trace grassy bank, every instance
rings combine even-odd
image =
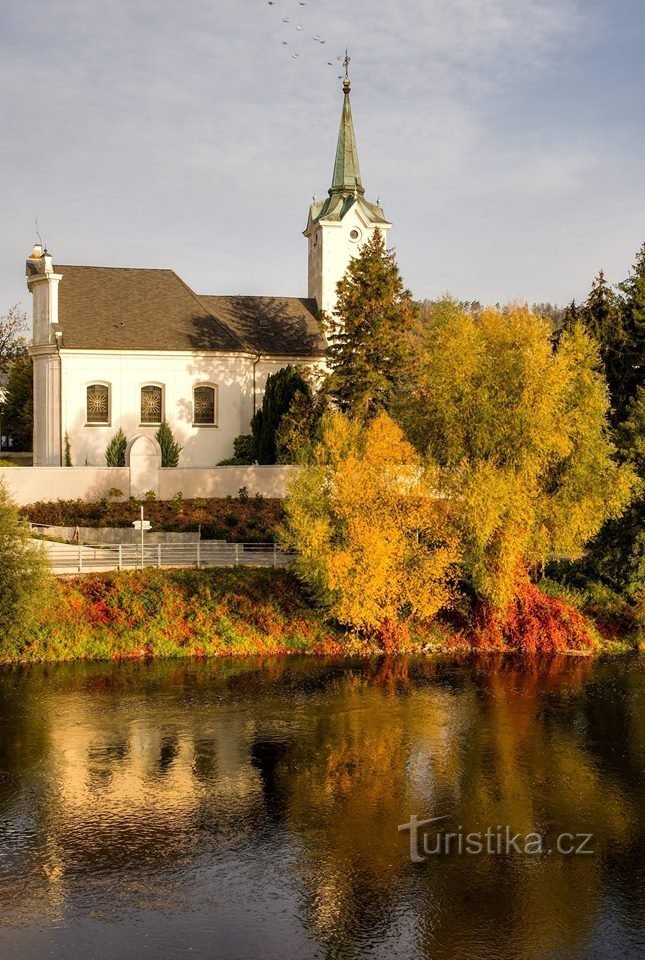
[[[51,584],[53,593],[38,625],[27,635],[0,646],[0,658],[5,662],[40,662],[84,659],[105,660],[151,657],[185,657],[304,654],[325,655],[383,653],[383,646],[354,638],[325,621],[308,600],[295,576],[286,570],[244,568],[197,571],[155,569],[60,579]],[[473,639],[463,623],[438,622],[422,631],[411,629],[398,652],[468,651],[473,648]]]
[[[37,629],[16,648],[4,652],[4,659],[19,659],[32,662],[80,659],[116,659],[140,657],[185,657],[258,654],[336,653],[339,639],[307,603],[296,580],[287,571],[243,568],[196,571],[156,569],[60,579],[53,584],[54,595]]]

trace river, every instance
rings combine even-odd
[[[179,958],[384,958],[451,960],[639,960],[645,955],[645,905],[643,657],[604,660],[398,659],[372,661],[301,659],[58,665],[6,669],[0,676],[0,958],[128,960]]]

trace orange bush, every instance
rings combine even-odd
[[[490,606],[481,606],[476,614],[472,643],[476,649],[500,649],[526,654],[550,654],[571,651],[590,651],[596,648],[597,642],[594,631],[589,622],[583,615],[561,599],[547,596],[527,579],[519,587],[515,596],[503,613]]]

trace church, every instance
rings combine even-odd
[[[250,419],[261,404],[267,376],[290,364],[318,368],[324,367],[326,344],[319,322],[321,312],[333,313],[337,286],[353,256],[378,228],[385,233],[390,227],[380,206],[366,200],[360,172],[350,100],[350,81],[346,69],[341,120],[331,186],[326,199],[312,203],[304,235],[308,243],[308,298],[197,294],[170,269],[119,268],[54,264],[52,255],[38,243],[26,261],[27,286],[33,298],[34,441],[34,466],[64,466],[66,448],[74,466],[105,466],[105,448],[120,427],[130,443],[141,437],[153,437],[165,419],[182,448],[181,467],[210,467],[233,455],[234,437],[250,432]]]

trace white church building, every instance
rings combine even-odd
[[[34,449],[34,466],[63,466],[67,438],[74,466],[105,466],[105,448],[120,427],[131,444],[140,437],[153,437],[165,418],[182,448],[181,467],[211,467],[233,455],[233,438],[250,431],[250,419],[261,404],[267,376],[289,364],[323,367],[327,345],[320,327],[320,313],[333,314],[337,285],[352,258],[377,228],[385,232],[391,227],[379,205],[367,202],[361,179],[350,101],[350,81],[346,75],[343,86],[343,107],[331,188],[326,200],[312,203],[304,236],[308,242],[308,298],[203,295],[195,292],[170,269],[119,268],[54,264],[51,254],[38,243],[26,261],[27,284],[33,298]]]

